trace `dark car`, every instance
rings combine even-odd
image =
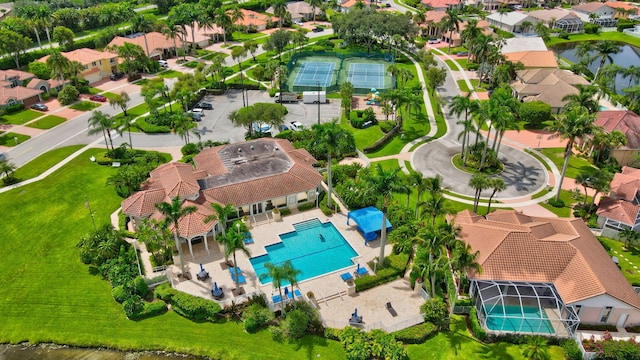
[[[36,104],[31,105],[31,109],[42,111],[48,111],[48,107],[45,105],[40,103],[36,103]]]
[[[312,29],[312,32],[323,32],[324,30],[325,29],[320,27],[316,27]]]
[[[385,6],[386,8],[390,8],[391,6],[391,4],[390,3],[386,3]]]
[[[105,96],[101,95],[94,95],[88,98],[92,101],[102,102],[106,102],[107,100],[107,98]]]
[[[113,81],[121,79],[124,75],[124,73],[119,72],[117,73],[113,73],[109,76],[110,80],[114,80]]]
[[[204,101],[200,101],[202,102],[197,103],[196,107],[198,107],[207,110],[213,110],[214,108],[212,104],[208,102]]]

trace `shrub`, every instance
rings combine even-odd
[[[9,105],[4,109],[5,113],[10,114],[18,112],[24,109],[24,104],[20,103],[14,103]]]
[[[123,285],[119,285],[121,286],[117,286],[112,289],[112,295],[115,301],[121,304],[131,296],[131,294],[127,291]]]
[[[575,341],[571,339],[568,339],[563,341],[561,347],[562,345],[564,355],[566,360],[582,360],[583,358],[582,353],[578,345]]]
[[[141,297],[135,295],[128,298],[123,304],[123,308],[126,315],[130,319],[144,310],[144,303]]]
[[[324,332],[324,336],[328,339],[333,340],[339,340],[340,335],[341,331],[340,329],[329,328],[325,328]]]
[[[483,329],[479,322],[477,316],[476,309],[477,308],[473,307],[470,310],[469,317],[468,317],[470,324],[469,323],[470,327],[472,333],[476,338],[482,342],[485,342],[488,338],[486,331]]]
[[[396,339],[404,343],[409,344],[419,344],[423,343],[438,332],[437,328],[434,324],[429,322],[424,323],[420,324],[392,333]]]
[[[198,152],[198,148],[196,144],[192,143],[188,143],[181,148],[181,153],[184,155],[188,155],[197,154]]]
[[[393,254],[386,257],[384,261],[384,266],[377,265],[377,273],[374,275],[365,276],[355,279],[355,283],[357,291],[363,291],[381,284],[395,280],[403,276],[408,262],[408,254]],[[373,262],[368,265],[373,269]]]
[[[184,317],[196,321],[213,320],[216,314],[218,314],[221,310],[220,305],[206,299],[194,296],[178,291],[176,291],[171,300],[172,308],[175,312]]]
[[[382,121],[384,122],[379,122],[380,128],[384,133],[387,133],[393,129],[397,125],[395,121]]]
[[[421,306],[420,310],[424,315],[425,321],[433,323],[439,331],[449,330],[449,314],[448,310],[447,305],[443,299],[438,297],[434,297],[425,301],[425,303]]]
[[[551,206],[558,208],[561,208],[565,206],[564,200],[560,199],[556,201],[556,199],[554,198],[552,198],[547,201]]]
[[[612,360],[640,360],[640,346],[632,338],[628,341],[621,341],[607,340],[599,342],[596,345],[599,350],[593,359]]]
[[[603,324],[586,324],[580,323],[578,327],[578,330],[584,330],[605,331],[609,331],[613,332],[617,331],[617,329],[615,325]]]
[[[315,203],[313,202],[307,202],[309,203],[305,203],[298,206],[298,210],[301,211],[306,211],[314,208],[315,207]]]
[[[353,128],[360,129],[365,121],[364,118],[364,111],[362,110],[352,110],[349,115],[349,117],[350,123]]]
[[[145,133],[151,134],[152,133],[170,133],[171,130],[169,126],[149,124],[146,120],[147,119],[141,118],[143,119],[138,119],[135,124],[139,129]]]
[[[294,339],[301,338],[305,333],[309,324],[309,316],[303,311],[299,309],[296,309],[286,314],[288,315],[281,325],[284,331],[289,338]]]
[[[269,309],[258,304],[253,304],[246,308],[242,315],[244,323],[244,327],[247,332],[254,332],[267,325],[274,319],[274,315]]]
[[[30,73],[34,74],[37,78],[44,80],[49,80],[51,76],[51,70],[47,65],[47,64],[42,62],[36,61],[32,61],[34,62],[29,63],[28,68]]]
[[[65,85],[59,93],[58,95],[58,99],[61,105],[68,105],[74,102],[78,99],[79,93],[79,92],[74,86],[70,85]]]
[[[171,303],[173,298],[178,292],[177,290],[173,289],[170,285],[165,283],[166,284],[162,284],[155,288],[154,293],[155,291],[155,296],[159,299],[163,300],[168,303]]]
[[[168,309],[166,304],[163,300],[160,300],[149,303],[145,303],[142,311],[129,317],[129,319],[134,320],[140,320],[160,315],[164,314]]]
[[[141,276],[137,276],[134,280],[133,284],[135,289],[136,294],[144,298],[148,293],[149,291],[148,286],[144,280]]]
[[[534,129],[538,129],[544,127],[543,122],[550,120],[551,116],[551,109],[549,105],[541,101],[534,101],[532,102],[526,102],[521,104],[518,111],[518,115],[520,119],[526,121],[529,127]]]
[[[599,30],[600,26],[596,24],[594,24],[588,23],[584,25],[583,29],[586,34],[597,34]]]

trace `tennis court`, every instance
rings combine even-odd
[[[350,63],[349,66],[347,81],[351,82],[355,88],[377,88],[379,89],[384,88],[384,83],[385,69],[383,64],[367,63]]]
[[[330,85],[334,76],[335,63],[331,62],[326,62],[305,61],[301,65],[293,84],[295,86],[315,86],[326,87]]]

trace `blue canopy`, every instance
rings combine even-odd
[[[381,231],[383,212],[374,207],[368,207],[348,212],[347,225],[349,225],[349,220],[352,219],[357,223],[358,230],[362,232],[366,241],[371,241],[377,239],[377,231]],[[387,231],[391,231],[392,226],[388,219],[386,219],[386,225]]]

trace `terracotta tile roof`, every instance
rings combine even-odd
[[[12,78],[16,78],[22,81],[36,77],[34,76],[36,75],[26,72],[12,69],[9,69],[5,70],[0,70],[0,80],[6,80]]]
[[[640,207],[624,200],[616,199],[609,197],[602,197],[598,206],[597,215],[610,219],[615,220],[630,226],[635,225]]]
[[[181,218],[179,222],[179,232],[181,237],[190,238],[195,236],[204,234],[211,230],[218,221],[211,221],[207,223],[203,222],[205,218],[213,214],[213,211],[211,207],[211,203],[206,200],[204,196],[201,196],[194,201],[188,200],[184,201],[183,208],[189,206],[196,206],[196,211]],[[170,230],[174,232],[174,227],[170,225]]]
[[[151,32],[146,34],[149,51],[152,52],[157,49],[170,49],[174,47],[174,39],[167,39],[163,34],[156,32]],[[116,36],[107,46],[121,46],[125,43],[129,43],[134,44],[140,46],[146,54],[146,48],[145,43],[144,36],[140,36],[133,38],[129,38]],[[178,37],[175,41],[178,48],[182,47],[182,42]]]
[[[434,23],[438,23],[444,19],[446,15],[446,11],[440,10],[430,10],[425,12],[425,24],[432,22]]]
[[[272,16],[259,13],[254,11],[240,8],[240,10],[244,16],[244,19],[240,19],[236,20],[235,24],[238,25],[248,26],[252,25],[257,26],[262,26],[266,25],[269,20],[274,23],[278,22],[280,18]]]
[[[0,87],[0,104],[7,104],[11,100],[20,101],[39,95],[43,91],[36,89],[32,89],[25,87],[17,86],[12,88],[8,87]]]
[[[178,163],[169,163],[168,166],[164,167],[161,173],[156,173],[156,177],[160,177],[162,185],[167,195],[172,198],[177,197],[188,197],[199,192],[200,188],[193,174],[194,169],[190,164]]]
[[[637,169],[626,166],[622,167],[622,173],[616,173],[613,178],[610,185],[610,196],[632,202],[640,189],[640,169]]]
[[[107,60],[118,56],[115,54],[110,52],[102,51],[98,51],[93,49],[85,48],[81,48],[68,52],[61,52],[62,55],[70,61],[77,61],[84,65],[88,65],[94,62],[102,60]],[[46,62],[49,56],[49,54],[37,60],[41,62]]]
[[[595,122],[596,125],[604,128],[608,133],[616,130],[623,132],[627,139],[627,145],[623,148],[634,149],[640,149],[640,116],[629,110],[614,110],[610,111],[600,111]]]
[[[603,4],[615,9],[630,10],[635,10],[636,15],[638,10],[637,6],[635,6],[626,2],[620,1],[608,1]]]
[[[536,10],[529,12],[530,16],[539,21],[547,23],[553,20],[558,21],[560,20],[579,19],[578,15],[571,11],[565,9],[558,8],[552,9]]]
[[[123,213],[127,215],[139,217],[148,217],[156,211],[155,204],[162,202],[166,197],[166,195],[163,188],[156,188],[158,189],[145,190],[137,192],[133,194],[121,203]]]
[[[520,62],[527,68],[557,68],[558,64],[555,57],[553,51],[524,51],[520,52],[515,52],[504,54],[506,60],[513,62],[513,63]]]
[[[469,274],[472,278],[501,281],[553,282],[565,304],[570,304],[601,295],[607,294],[640,310],[640,298],[581,219],[548,218],[528,216],[512,211],[503,210],[487,216],[486,220],[469,211],[464,211],[455,216],[455,223],[461,227],[460,238],[470,245],[474,251],[479,251],[478,261],[483,269],[480,274]]]
[[[370,3],[369,1],[365,0],[348,0],[343,2],[342,2],[340,6],[343,8],[350,8],[354,6],[359,2],[361,2],[365,5],[369,5]]]
[[[582,77],[567,70],[544,68],[517,70],[517,80],[511,83],[512,88],[518,93],[518,97],[526,102],[538,100],[546,103],[555,108],[562,108],[567,102],[561,99],[567,95],[580,93],[574,85],[588,85],[589,83]]]
[[[447,8],[450,6],[458,5],[461,4],[461,0],[421,0],[422,4],[423,4],[432,8],[437,9],[443,8]]]
[[[599,2],[588,2],[586,3],[585,3],[573,6],[572,9],[574,10],[591,13],[596,11],[602,8],[607,6],[606,4]]]

